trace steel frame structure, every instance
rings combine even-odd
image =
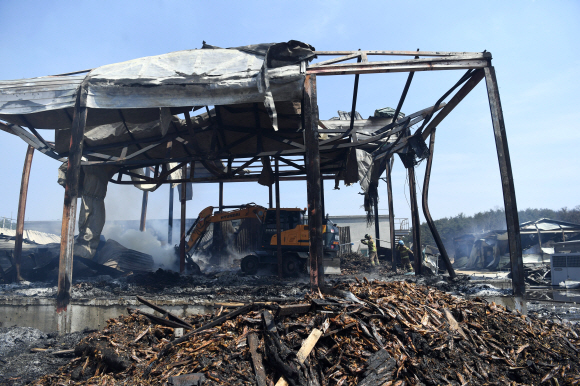
[[[307,180],[310,243],[310,276],[313,289],[323,284],[322,260],[322,236],[323,204],[321,180],[335,178],[336,169],[325,169],[324,153],[339,149],[368,147],[390,138],[378,148],[374,147],[373,156],[376,161],[387,156],[386,179],[390,194],[391,188],[392,155],[403,150],[413,135],[420,135],[425,141],[443,120],[481,80],[485,77],[500,172],[509,240],[513,290],[515,295],[523,295],[525,291],[519,224],[509,151],[497,81],[491,53],[416,51],[315,51],[319,57],[334,57],[311,65],[306,69],[301,115],[304,144],[285,138],[275,131],[267,131],[260,127],[256,104],[256,128],[218,125],[202,129],[193,129],[188,111],[184,112],[188,131],[179,131],[175,126],[162,138],[140,140],[133,138],[128,142],[89,147],[82,144],[88,110],[86,106],[86,84],[80,86],[71,123],[71,143],[69,152],[58,154],[53,143],[45,141],[34,127],[0,123],[0,129],[19,136],[32,147],[45,154],[60,161],[68,161],[68,177],[66,183],[63,213],[57,308],[65,311],[70,298],[76,204],[78,193],[78,178],[81,165],[115,165],[120,168],[112,183],[134,185],[135,181],[123,181],[123,175],[140,177],[139,183],[158,184],[191,181],[196,183],[258,181],[258,174],[246,170],[261,168],[253,165],[264,157],[272,157],[278,165],[276,177],[278,181]],[[444,71],[464,69],[465,74],[433,106],[398,119],[378,130],[368,139],[359,138],[354,121],[360,75],[395,72],[405,72],[409,74],[398,103],[394,117],[401,111],[415,71]],[[319,119],[317,104],[316,77],[334,75],[355,75],[350,124],[348,129],[328,130]],[[168,175],[196,162],[202,163],[214,176],[207,178],[197,178],[193,175],[180,180],[169,180]],[[181,146],[189,156],[178,158],[154,159],[146,155],[148,151],[159,146]],[[200,151],[195,141],[182,138],[187,133],[192,137],[211,129],[211,150],[204,153]],[[229,149],[245,141],[255,141],[257,152],[232,156]],[[420,246],[420,237],[416,194],[412,194],[415,244]],[[264,137],[292,148],[278,151],[263,151],[262,141]],[[370,56],[393,56],[412,57],[404,60],[369,61]],[[207,160],[220,160],[228,166],[224,172],[207,166]],[[109,147],[123,147],[120,157],[98,153]],[[225,141],[227,131],[245,134],[241,138],[229,144]],[[147,166],[153,174],[149,177],[135,174],[130,170]],[[394,229],[392,210],[392,198],[389,193],[391,235]],[[426,190],[422,203],[425,213],[429,213]],[[215,120],[221,121],[220,110],[217,105]],[[329,138],[320,140],[320,134],[335,134]],[[421,272],[421,259],[416,259],[417,271]],[[174,168],[166,168],[168,162],[178,163]],[[420,123],[414,133],[410,133],[409,128]],[[128,148],[137,145],[137,150],[129,153]],[[208,106],[196,106],[190,111],[195,111]],[[429,214],[429,225],[434,226]],[[446,254],[441,243],[438,247]],[[425,181],[428,189],[429,175]],[[435,142],[432,136],[431,148]],[[433,161],[430,153],[429,164]]]

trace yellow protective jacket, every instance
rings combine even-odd
[[[363,239],[362,242],[363,244],[368,245],[369,249],[369,252],[376,252],[376,246],[373,240]]]
[[[409,248],[404,245],[400,245],[397,247],[400,253],[401,258],[408,258],[411,253],[412,255],[412,251]]]

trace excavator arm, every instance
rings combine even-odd
[[[213,214],[214,207],[210,206],[202,210],[199,214],[197,219],[187,233],[186,238],[189,238],[186,245],[186,252],[188,253],[194,248],[205,233],[211,223],[215,223],[233,220],[252,218],[256,218],[262,222],[264,221],[267,209],[263,207],[250,203],[239,209],[231,211]]]

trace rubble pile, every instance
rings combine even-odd
[[[233,307],[227,313],[223,306],[213,315],[193,315],[184,320],[143,299],[138,299],[158,312],[160,316],[141,311],[129,310],[129,315],[109,320],[106,329],[85,337],[75,349],[75,359],[55,373],[41,378],[35,385],[114,385],[328,385],[473,385],[538,384],[549,381],[555,384],[580,384],[580,330],[577,326],[533,319],[479,298],[472,300],[461,299],[432,288],[405,282],[364,281],[344,283],[307,296],[298,304],[254,303]]]
[[[354,252],[350,252],[341,255],[341,270],[342,274],[351,275],[357,274],[363,272],[373,272],[385,274],[385,275],[394,273],[390,271],[390,263],[383,260],[380,261],[381,266],[377,267],[370,265],[370,258],[364,256],[360,253]]]

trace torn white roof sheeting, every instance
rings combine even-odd
[[[543,218],[536,221],[532,221],[526,222],[520,224],[520,230],[530,230],[537,231],[535,230],[548,231],[552,231],[572,229],[580,229],[580,224],[576,224],[557,220],[554,220],[546,218]]]
[[[85,75],[65,76],[53,76],[0,82],[0,115],[17,115],[69,108],[74,106],[76,92],[82,81],[87,78],[88,93],[87,107],[101,109],[146,108],[221,105],[265,101],[266,94],[264,74],[268,77],[270,90],[275,101],[301,100],[305,66],[301,66],[300,61],[309,60],[314,56],[313,48],[303,43],[291,41],[287,43],[257,45],[227,49],[216,48],[179,51],[162,55],[146,57],[99,67]],[[267,69],[263,69],[264,61],[268,61]]]

